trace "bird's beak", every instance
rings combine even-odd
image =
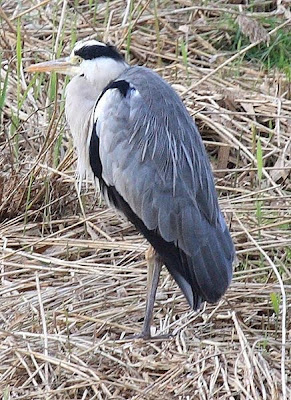
[[[69,57],[65,57],[67,58],[63,58],[55,60],[34,64],[26,68],[27,73],[28,72],[55,72],[62,73],[68,75],[76,75],[79,71],[79,66],[75,64],[71,58]]]

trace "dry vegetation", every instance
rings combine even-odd
[[[0,204],[1,285],[0,322],[0,389],[4,399],[256,399],[287,399],[290,394],[290,322],[287,311],[291,292],[290,269],[290,152],[291,99],[290,80],[290,13],[287,1],[242,2],[236,1],[161,1],[135,0],[126,14],[126,1],[26,1],[2,0],[0,9],[2,57],[1,61]],[[63,88],[67,81],[61,76],[29,76],[23,69],[32,62],[49,59],[55,54],[68,54],[73,42],[89,35],[115,43],[131,63],[155,68],[179,92],[200,130],[211,158],[222,208],[230,225],[239,261],[231,287],[219,304],[206,306],[198,313],[189,310],[185,300],[167,272],[163,270],[155,311],[154,325],[157,333],[173,333],[173,339],[161,342],[128,341],[125,336],[140,331],[145,306],[146,286],[145,240],[129,224],[103,205],[91,184],[79,196],[74,175],[75,156],[63,113]]]

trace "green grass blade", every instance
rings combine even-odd
[[[271,294],[270,292],[271,303],[272,301],[272,306],[274,311],[277,316],[279,315],[280,307],[280,295],[273,292]]]
[[[257,143],[257,155],[256,153],[257,159],[258,177],[259,182],[261,182],[262,178],[263,164],[263,160],[262,147],[260,138],[258,138]]]
[[[19,109],[21,90],[21,72],[22,58],[22,54],[21,35],[21,21],[19,17],[17,25],[17,37],[16,46],[17,66],[17,97],[18,111],[19,113]]]
[[[0,122],[1,124],[2,112],[5,104],[7,91],[8,81],[9,74],[9,70],[8,68],[4,79],[3,86],[1,84],[0,102]]]
[[[21,37],[21,21],[19,17],[17,27],[17,39],[16,46],[17,64],[17,75],[20,76],[21,65],[22,61],[22,54]]]

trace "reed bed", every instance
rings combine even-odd
[[[0,265],[1,269],[0,338],[0,388],[3,399],[227,399],[236,400],[287,399],[290,395],[290,354],[291,242],[290,227],[291,105],[290,34],[291,16],[287,1],[244,2],[234,1],[105,1],[3,1],[0,7],[1,32],[0,155]],[[130,63],[153,68],[170,83],[181,96],[199,128],[212,163],[221,206],[231,230],[238,257],[232,285],[218,305],[204,305],[199,312],[190,311],[186,301],[166,270],[162,272],[154,314],[153,334],[171,333],[169,340],[145,342],[128,337],[141,329],[146,299],[146,263],[144,257],[147,243],[126,220],[104,205],[92,182],[85,183],[81,193],[75,175],[75,155],[64,115],[64,88],[68,80],[62,76],[28,75],[24,70],[30,63],[68,54],[74,42],[88,36],[115,43]],[[273,54],[279,45],[278,55]]]

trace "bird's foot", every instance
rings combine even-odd
[[[173,338],[173,336],[172,334],[168,334],[158,335],[153,336],[149,333],[145,332],[141,332],[140,334],[130,335],[125,337],[124,339],[127,340],[134,340],[153,341],[160,341],[169,340]]]

